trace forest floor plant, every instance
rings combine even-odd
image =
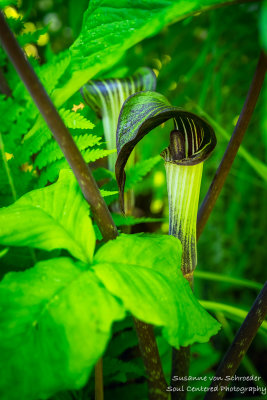
[[[88,376],[88,368],[81,368],[79,362],[88,365],[88,359],[95,361],[103,353],[113,320],[122,319],[127,309],[139,319],[145,320],[144,314],[149,316],[146,321],[152,329],[151,325],[163,326],[164,336],[174,348],[190,346],[189,332],[192,328],[194,332],[194,340],[207,341],[211,335],[218,331],[218,324],[201,309],[184,281],[176,271],[181,261],[181,251],[178,240],[157,235],[153,238],[133,235],[121,235],[116,239],[118,232],[107,206],[88,167],[69,132],[40,82],[21,51],[2,14],[0,14],[0,30],[1,40],[6,51],[52,132],[74,173],[104,240],[109,242],[99,249],[93,261],[94,243],[94,234],[90,218],[86,217],[86,209],[79,196],[80,212],[84,214],[81,233],[86,236],[78,246],[64,238],[59,246],[46,237],[43,231],[38,233],[38,241],[31,232],[29,237],[16,236],[19,228],[10,231],[5,226],[1,238],[1,244],[37,247],[49,250],[56,248],[65,248],[78,260],[74,268],[74,261],[66,258],[51,259],[58,268],[61,282],[75,277],[74,281],[79,281],[79,274],[84,274],[85,283],[90,282],[91,287],[97,287],[103,298],[111,307],[110,320],[105,324],[99,319],[95,322],[104,337],[99,338],[101,351],[85,356],[69,336],[68,340],[72,343],[73,371],[70,381],[73,388],[78,388],[85,383]],[[202,119],[194,115],[189,123],[190,113],[170,106],[162,96],[148,92],[140,95],[146,99],[142,104],[138,95],[131,96],[124,105],[117,130],[118,157],[116,165],[116,172],[122,207],[124,201],[123,192],[125,181],[124,168],[130,153],[140,139],[154,127],[156,117],[159,124],[173,117],[173,113],[181,118],[186,116],[190,129],[178,128],[178,141],[175,141],[173,154],[183,159],[186,152],[186,132],[198,131],[198,125],[204,130],[202,137],[204,150],[212,141],[204,139],[205,127],[209,128]],[[262,54],[243,110],[223,160],[199,213],[198,232],[199,237],[227,176],[249,122],[263,82],[266,70],[266,58]],[[216,376],[233,375],[266,315],[266,284],[238,332],[233,343],[219,368]],[[2,224],[9,220],[12,226],[12,213],[17,216],[13,223],[24,225],[27,217],[27,210],[33,203],[35,208],[43,207],[42,193],[45,197],[67,189],[68,193],[79,193],[69,172],[62,171],[57,183],[49,187],[47,192],[32,192],[1,212]],[[34,329],[35,339],[55,328],[52,323],[53,317],[61,319],[69,307],[73,307],[74,315],[79,312],[69,293],[67,302],[57,305],[58,293],[65,289],[56,284],[58,277],[53,280],[56,290],[54,295],[41,312],[47,318],[46,325],[40,320],[27,321],[26,328]],[[33,271],[25,271],[24,275],[9,274],[3,282],[2,291],[10,296],[10,287],[16,290],[17,301],[27,307],[27,300],[20,297],[19,285],[27,285],[27,279],[38,280],[38,272],[44,281],[48,272],[48,265],[43,261],[38,263]],[[21,398],[37,399],[39,395],[47,397],[59,390],[72,388],[63,384],[65,377],[61,376],[60,381],[42,382],[34,395],[30,397],[29,389],[31,382],[26,379]],[[141,288],[141,281],[145,282],[154,293],[161,293],[158,311],[150,314],[148,310],[152,310],[157,304],[150,299],[151,294],[142,286],[148,306],[143,298],[139,298],[129,286],[124,286],[123,274],[128,274],[127,278]],[[171,253],[170,270],[165,276],[159,266],[152,272],[154,259],[145,271],[140,258],[153,258],[153,251],[146,250],[149,246],[155,251],[155,257],[160,258],[160,254]],[[158,388],[159,372],[148,366],[148,373],[155,377],[150,388],[150,400],[167,399],[167,393],[162,391],[162,383]],[[117,261],[118,254],[126,260],[133,246],[136,246],[131,264],[140,265],[132,275],[129,271],[120,272],[122,267]],[[173,294],[179,289],[180,296],[185,296],[194,314],[194,329],[182,310],[183,306]],[[7,302],[2,304],[8,311],[7,320],[8,328],[12,326],[12,314],[19,318],[25,311],[14,307],[12,295]],[[137,108],[130,116],[138,115],[138,120],[130,125],[130,135],[124,136],[129,126],[123,119],[123,112],[128,117],[127,107]],[[12,340],[4,335],[1,339],[4,350],[4,361],[7,366]],[[8,399],[7,386],[10,391],[12,383],[4,377],[4,381],[0,381],[0,388],[3,399]],[[183,332],[177,333],[177,326],[168,320],[175,309],[179,310],[176,323],[183,321]],[[96,382],[96,399],[103,399],[103,383],[99,378]],[[226,389],[216,393],[210,391],[207,395],[207,399],[223,398]],[[76,332],[70,321],[61,321],[66,324],[67,336]],[[53,344],[50,353],[48,348],[48,362],[53,363]],[[185,275],[192,273],[186,269],[184,252],[182,258]],[[93,262],[93,269],[97,275],[93,277],[91,270],[86,267]],[[157,115],[151,107],[152,102],[161,112]],[[170,297],[166,298],[161,289],[170,290]],[[136,303],[135,307],[129,303],[129,295]],[[98,364],[99,376],[102,376],[102,365]],[[19,338],[18,331],[14,334],[15,342]],[[99,299],[99,307],[103,307],[104,316],[104,304]],[[141,306],[146,307],[146,314],[142,313]],[[22,371],[18,362],[17,375]],[[11,361],[15,363],[6,369],[16,367],[16,361]],[[17,388],[13,388],[13,397],[17,398],[15,392]],[[103,291],[103,286],[108,287],[108,293]],[[19,328],[19,336],[25,320]],[[176,394],[171,397],[182,399]],[[196,140],[196,146],[203,144]],[[75,290],[76,297],[80,289]],[[111,286],[112,276],[115,281]],[[119,292],[123,286],[124,293]],[[178,235],[182,242],[184,238]],[[168,313],[168,306],[172,312]]]
[[[104,135],[107,142],[107,146],[110,150],[116,147],[116,136],[117,126],[121,108],[125,100],[134,93],[142,91],[155,89],[156,85],[156,78],[154,72],[148,68],[140,68],[133,76],[122,79],[90,80],[85,86],[81,88],[81,92],[85,101],[96,113],[103,123]],[[165,393],[166,384],[158,350],[156,340],[152,326],[141,321],[134,319],[135,326],[139,342],[139,346],[148,378],[149,391],[152,397],[156,395],[158,397],[167,398],[167,393]],[[126,204],[126,215],[131,215],[134,207],[134,193],[131,191],[124,195],[124,200]],[[109,170],[113,173],[115,172],[116,154],[113,153],[108,156],[108,162]],[[135,164],[135,155],[133,151],[131,156],[130,167]],[[116,202],[113,206],[115,211],[120,211]],[[130,233],[128,226],[127,233]],[[152,169],[153,163],[150,164]]]

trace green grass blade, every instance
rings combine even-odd
[[[203,300],[199,301],[202,306],[208,310],[215,312],[219,311],[220,312],[224,313],[231,319],[238,322],[243,322],[243,321],[246,317],[248,313],[248,311],[222,303],[215,302]],[[267,321],[265,320],[262,324],[258,332],[261,333],[264,338],[267,339]]]
[[[260,290],[261,290],[262,286],[262,284],[248,280],[239,278],[232,277],[225,275],[207,272],[205,271],[201,271],[197,270],[194,274],[196,278],[210,280],[220,282],[229,283],[234,285],[241,286],[253,289]]]

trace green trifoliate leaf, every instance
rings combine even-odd
[[[48,398],[58,391],[79,388],[85,384],[94,365],[104,351],[111,334],[111,325],[114,320],[122,319],[125,313],[123,307],[118,300],[107,291],[92,271],[88,270],[84,264],[75,262],[68,258],[58,258],[37,263],[35,267],[23,272],[8,273],[0,284],[0,307],[1,311],[0,330],[0,400],[34,400]]]
[[[183,276],[180,269],[181,251],[181,244],[177,239],[171,236],[140,234],[136,235],[123,235],[116,239],[105,244],[96,254],[93,267],[96,274],[108,290],[123,302],[124,306],[136,317],[141,320],[163,328],[163,335],[170,344],[175,347],[186,346],[195,342],[205,342],[218,331],[219,325],[200,305],[194,296],[187,281]]]
[[[134,93],[146,90],[154,90],[156,86],[156,78],[154,73],[151,69],[143,67],[137,70],[133,76],[127,78],[121,79],[91,80],[80,89],[85,101],[97,114],[103,120],[104,133],[108,149],[116,149],[116,132],[119,115],[122,105],[127,98]],[[116,159],[116,154],[109,155],[109,170],[114,171]]]
[[[215,146],[216,141],[213,129],[206,121],[192,113],[171,105],[165,97],[158,93],[149,91],[134,94],[126,100],[121,111],[118,123],[117,134],[117,148],[118,156],[115,169],[116,176],[120,191],[120,199],[122,207],[123,205],[123,194],[126,178],[124,169],[130,155],[137,143],[147,134],[156,127],[169,119],[173,119],[175,129],[180,133],[182,150],[178,148],[172,148],[168,157],[175,156],[175,162],[184,165],[193,165],[203,161],[207,158]]]
[[[71,170],[62,170],[58,181],[54,184],[44,188],[27,193],[12,205],[0,210],[0,243],[4,245],[17,246],[25,246],[34,247],[50,251],[54,249],[65,249],[76,258],[86,262],[91,262],[93,256],[95,245],[95,235],[91,220],[89,216],[89,207],[82,194]]]

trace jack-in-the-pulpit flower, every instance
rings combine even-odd
[[[169,209],[169,234],[179,238],[182,244],[183,251],[181,267],[185,275],[193,272],[197,263],[196,226],[199,197],[203,166],[204,161],[215,147],[216,141],[212,128],[207,125],[205,130],[199,123],[196,124],[193,119],[188,117],[175,119],[176,130],[172,131],[170,135],[170,145],[161,154],[165,162],[168,193]]]
[[[115,171],[120,193],[120,200],[121,208],[124,209],[124,202],[123,193],[126,179],[125,166],[133,149],[140,140],[157,126],[170,119],[174,119],[174,129],[171,133],[169,147],[162,152],[166,167],[169,203],[170,209],[169,213],[170,229],[169,233],[181,240],[183,250],[182,263],[181,267],[184,275],[192,273],[196,265],[197,258],[196,247],[196,222],[203,162],[210,155],[216,144],[216,139],[213,129],[205,120],[194,114],[177,107],[171,106],[167,99],[161,94],[147,91],[133,95],[126,100],[120,114],[117,132],[117,146],[118,156]]]
[[[99,118],[102,118],[105,139],[109,150],[116,149],[116,133],[118,120],[121,108],[125,100],[130,96],[135,93],[146,90],[154,90],[156,86],[156,78],[154,73],[151,69],[144,67],[140,68],[130,77],[119,79],[91,80],[81,88],[82,95],[86,103],[95,111]],[[117,155],[118,154],[114,153],[109,155],[108,161],[109,169],[114,172]]]

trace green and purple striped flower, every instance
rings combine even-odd
[[[96,113],[102,120],[104,129],[104,133],[107,144],[107,148],[110,150],[116,148],[116,133],[118,120],[122,105],[128,97],[135,93],[146,90],[154,90],[156,86],[156,78],[154,73],[150,68],[142,67],[135,72],[133,76],[121,79],[90,80],[88,83],[81,88],[82,95],[85,101]],[[109,155],[108,163],[110,171],[114,171],[117,155],[115,153]]]
[[[170,135],[170,145],[161,154],[165,161],[169,204],[169,234],[179,238],[182,243],[183,250],[182,261],[182,268],[184,275],[193,273],[197,262],[196,239],[196,224],[201,180],[204,160],[208,158],[216,144],[216,138],[213,129],[205,120],[194,114],[177,107],[172,106],[164,96],[155,92],[143,92],[132,95],[125,101],[119,119],[117,133],[117,145],[118,157],[115,170],[120,192],[121,206],[123,210],[123,194],[126,177],[125,166],[133,149],[143,137],[157,126],[170,119],[174,120],[174,129]]]

